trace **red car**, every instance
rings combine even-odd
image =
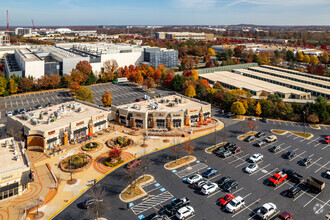
[[[141,102],[142,100],[140,98],[136,98],[136,102]]]
[[[330,143],[330,136],[328,136],[323,139],[323,143],[328,144]]]
[[[220,198],[219,203],[220,205],[224,206],[235,198],[236,197],[232,194],[226,194],[224,197]]]
[[[126,168],[129,169],[134,167],[140,164],[141,163],[141,159],[137,159],[133,160],[130,162],[126,164]]]
[[[279,215],[280,219],[287,220],[292,220],[293,219],[293,215],[290,213],[286,211],[285,211]]]
[[[242,147],[236,146],[231,149],[231,150],[233,154],[237,153],[241,151],[242,151]]]

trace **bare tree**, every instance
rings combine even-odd
[[[227,139],[228,137],[229,139],[229,134],[226,128],[224,128],[220,134],[220,136],[224,143]]]
[[[194,152],[194,148],[196,147],[192,146],[191,141],[192,140],[188,140],[185,144],[183,149],[184,149],[185,152],[188,153],[187,161],[189,158],[191,153],[192,154]]]
[[[141,160],[139,168],[140,169],[139,173],[143,173],[143,179],[144,177],[146,172],[149,171],[150,171],[151,163],[151,161],[147,158],[145,157]]]
[[[170,148],[171,154],[175,157],[175,161],[177,160],[179,155],[183,150],[181,145],[177,145],[173,146]]]
[[[111,81],[114,80],[115,76],[115,73],[118,69],[118,62],[117,64],[116,60],[112,59],[110,60],[105,61],[103,65],[104,69],[104,73],[106,74],[107,79]]]
[[[94,201],[93,205],[88,206],[88,212],[87,212],[90,217],[94,219],[98,219],[104,212],[105,214],[105,210],[109,209],[109,204],[105,204],[103,201],[103,200],[106,195],[106,191],[103,187],[99,186],[93,186],[90,190],[89,195],[88,193],[89,198],[94,199]]]
[[[132,189],[136,187],[136,183],[137,183],[136,181],[138,177],[139,177],[141,173],[141,169],[138,169],[132,168],[130,169],[126,169],[126,171],[128,183],[130,186],[130,193],[132,193]]]

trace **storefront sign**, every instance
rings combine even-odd
[[[165,114],[163,113],[158,113],[157,116],[165,116]]]
[[[49,135],[55,134],[55,130],[48,132],[48,136]]]
[[[191,110],[188,112],[197,112],[199,110],[196,109],[195,110]]]
[[[83,121],[76,123],[76,127],[77,126],[84,124],[84,121]]]
[[[138,113],[137,115],[136,113],[136,116],[140,116],[142,115]]]
[[[181,114],[173,114],[173,117],[177,117],[181,116]]]
[[[104,113],[103,115],[97,116],[96,119],[97,120],[104,117]]]
[[[3,180],[9,179],[13,177],[13,175],[9,175],[9,176],[2,177],[2,181]]]

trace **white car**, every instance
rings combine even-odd
[[[203,179],[204,178],[200,175],[198,174],[194,174],[196,175],[193,175],[187,178],[187,182],[190,184],[192,184],[198,181]]]
[[[226,208],[227,211],[233,213],[241,208],[245,203],[244,199],[240,196],[238,196],[235,198],[227,204],[225,208]]]
[[[253,155],[248,159],[252,162],[255,163],[261,161],[263,159],[263,155],[259,153]]]
[[[13,116],[13,115],[12,111],[8,111],[7,113],[7,117],[9,117]]]
[[[266,219],[270,218],[273,214],[275,214],[277,208],[275,204],[271,203],[266,203],[257,211],[257,215],[262,219]]]
[[[204,185],[203,184],[201,191],[203,194],[207,195],[214,192],[218,189],[218,185],[215,183],[209,183]]]
[[[245,172],[250,174],[254,172],[259,168],[257,164],[254,163],[249,165],[245,168]]]
[[[194,214],[194,210],[193,207],[189,206],[186,206],[181,208],[177,211],[176,216],[179,219],[184,219]]]

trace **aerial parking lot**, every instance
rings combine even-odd
[[[163,165],[175,159],[169,148],[146,156],[151,162],[148,174],[153,175],[156,180],[143,187],[149,196],[132,202],[129,209],[126,208],[127,204],[119,200],[119,194],[128,184],[124,168],[120,168],[107,176],[97,184],[110,191],[104,200],[112,209],[103,214],[111,219],[119,216],[123,219],[149,219],[158,211],[160,215],[165,214],[166,207],[173,207],[172,201],[176,199],[187,198],[194,211],[191,215],[187,215],[186,219],[258,219],[260,215],[264,215],[271,219],[279,219],[279,215],[285,211],[291,213],[294,219],[325,219],[325,215],[330,212],[330,181],[325,174],[330,167],[330,147],[322,142],[323,137],[329,136],[326,129],[316,130],[306,127],[306,132],[312,133],[313,137],[308,140],[290,133],[282,135],[276,135],[277,139],[258,148],[255,144],[258,140],[262,140],[274,134],[269,131],[273,129],[278,129],[278,124],[266,123],[257,120],[258,130],[266,134],[252,142],[238,141],[237,136],[241,134],[242,121],[235,121],[215,114],[225,124],[225,128],[230,136],[223,141],[222,130],[191,141],[196,150],[191,154],[198,159],[187,166],[171,170],[165,169]],[[229,142],[242,148],[242,150],[225,157],[211,153],[206,153],[205,149],[213,145],[216,138],[216,143]],[[84,200],[84,194],[54,219],[62,219],[67,216],[84,217],[84,210],[79,209],[77,204]],[[323,182],[325,187],[320,191],[315,190],[315,185],[307,184],[307,178],[312,177]],[[279,129],[295,131],[302,131],[303,127],[282,123]],[[288,169],[294,170],[297,176],[301,177],[300,182],[288,174]],[[287,159],[282,157],[289,151],[294,152],[294,157]],[[312,159],[305,166],[300,163],[306,158]],[[213,169],[217,171],[203,177],[203,173]],[[197,183],[191,183],[192,175],[197,175],[196,179]],[[177,219],[173,213],[166,216],[171,219]],[[237,205],[236,209],[226,208],[229,203],[233,206]],[[270,151],[273,146],[279,146],[275,152]],[[236,147],[228,145],[227,150],[231,151]],[[259,210],[262,206],[268,210],[264,213]],[[251,159],[255,154],[262,159]],[[296,188],[292,197],[289,191]],[[233,201],[224,202],[224,198],[229,198]],[[229,181],[224,183],[224,177],[228,177]],[[249,166],[251,170],[247,172]]]

